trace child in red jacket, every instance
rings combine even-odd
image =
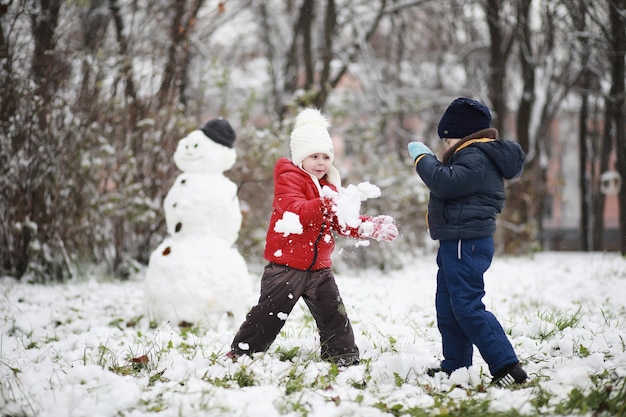
[[[334,199],[327,196],[337,192],[341,187],[339,172],[332,164],[334,157],[333,144],[327,129],[329,124],[323,114],[315,109],[306,109],[299,114],[290,140],[291,160],[282,157],[277,161],[274,171],[274,192],[273,209],[267,234],[264,256],[269,262],[264,269],[258,303],[250,310],[231,344],[231,350],[227,355],[233,359],[241,355],[266,351],[275,339],[299,298],[303,298],[316,322],[319,331],[322,359],[344,366],[359,364],[359,350],[355,343],[353,331],[331,269],[331,256],[334,246],[333,231],[345,236],[391,241],[397,237],[398,230],[389,216],[361,217],[361,225],[354,227],[339,223]],[[333,189],[330,193],[322,189],[326,187]]]

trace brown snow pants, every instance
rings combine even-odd
[[[259,301],[249,312],[234,338],[230,348],[238,356],[267,350],[277,336],[298,300],[302,297],[316,322],[320,337],[321,359],[342,364],[359,363],[359,350],[355,343],[353,331],[332,272],[329,268],[316,271],[305,271],[271,263],[265,266],[261,282]]]

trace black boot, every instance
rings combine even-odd
[[[438,368],[428,368],[426,372],[427,375],[431,377],[435,377],[436,374],[440,373],[444,373],[449,377],[453,371],[444,369],[440,367],[436,367]]]
[[[521,384],[525,382],[528,378],[527,374],[518,362],[517,364],[511,365],[498,372],[496,372],[492,380],[492,384],[503,388],[510,387],[516,384]]]

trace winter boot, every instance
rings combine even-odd
[[[359,355],[347,354],[324,359],[327,361],[335,364],[339,367],[346,367],[356,365],[360,363]]]
[[[527,374],[518,362],[517,364],[511,365],[496,373],[493,378],[491,384],[499,387],[506,388],[510,387],[516,384],[521,384],[525,382],[528,378]]]
[[[426,374],[430,377],[436,377],[434,376],[440,373],[443,373],[449,376],[451,375],[453,371],[444,369],[440,367],[436,367],[438,368],[429,368],[426,370]]]

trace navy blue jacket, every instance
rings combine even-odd
[[[497,139],[497,129],[489,128],[468,136],[445,153],[442,163],[433,155],[424,155],[416,159],[416,171],[430,190],[430,199],[428,207],[428,224],[431,238],[435,240],[454,240],[484,237],[493,235],[496,229],[496,217],[502,211],[505,200],[504,179],[514,179],[522,174],[525,155],[518,143],[512,141]]]

